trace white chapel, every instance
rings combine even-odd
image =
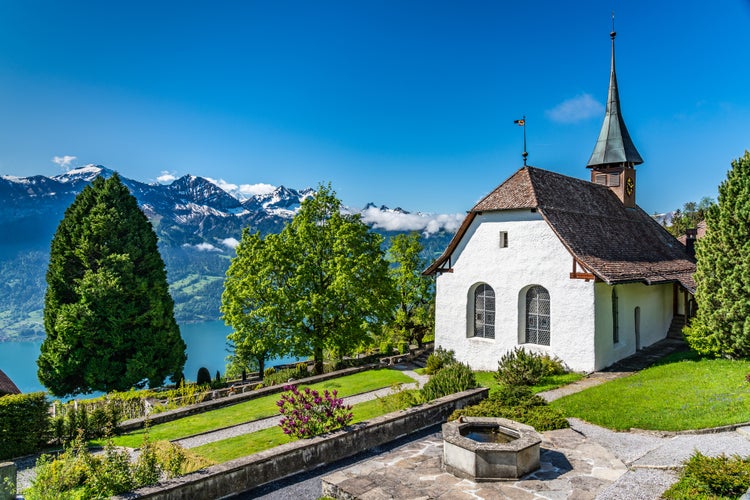
[[[643,162],[627,131],[621,112],[615,70],[615,35],[613,31],[611,72],[607,107],[601,131],[588,165],[590,182],[525,165],[473,207],[442,255],[424,273],[436,276],[435,345],[455,351],[457,359],[477,370],[496,370],[499,357],[518,346],[559,357],[572,370],[587,372],[598,371],[666,337],[671,325],[681,325],[691,313],[695,261],[683,245],[635,203],[637,189],[635,166]]]

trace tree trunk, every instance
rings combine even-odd
[[[317,375],[323,374],[324,369],[323,362],[323,349],[320,347],[315,347],[313,352],[314,356],[314,373]]]
[[[262,382],[263,378],[264,380],[265,362],[265,357],[263,356],[259,356],[255,359],[257,359],[259,368],[259,376]]]

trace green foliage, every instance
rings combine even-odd
[[[428,357],[425,367],[425,373],[429,375],[434,375],[445,366],[456,362],[454,350],[446,350],[441,347],[437,347]]]
[[[81,435],[55,459],[48,455],[43,455],[37,460],[35,477],[30,488],[24,490],[24,497],[29,500],[43,500],[60,498],[71,499],[92,499],[105,498],[158,482],[162,478],[168,478],[198,470],[212,463],[169,442],[151,443],[146,435],[138,458],[132,463],[128,451],[117,449],[110,440],[105,447],[103,454],[93,455],[88,451]]]
[[[482,417],[498,417],[507,418],[533,427],[538,431],[544,431],[565,428],[570,426],[562,411],[556,408],[550,407],[544,399],[534,394],[528,386],[504,386],[495,391],[486,399],[475,405],[454,411],[448,420],[454,420],[461,416]]]
[[[210,371],[205,367],[200,367],[197,373],[196,381],[196,385],[201,386],[206,385],[210,385],[211,381]]]
[[[55,415],[52,419],[52,436],[55,442],[66,445],[72,443],[79,435],[84,439],[89,440],[112,435],[117,429],[117,425],[122,419],[123,406],[115,396],[92,400],[55,405]]]
[[[673,236],[678,237],[686,234],[686,230],[692,228],[696,228],[698,224],[704,220],[708,211],[715,205],[714,200],[708,197],[703,197],[699,203],[691,202],[686,202],[681,209],[675,210],[670,224],[665,226],[666,228]]]
[[[424,336],[434,330],[434,278],[422,276],[422,271],[427,267],[427,263],[422,256],[423,248],[420,241],[420,235],[415,232],[408,234],[400,234],[392,237],[388,257],[392,264],[390,271],[395,287],[398,299],[396,309],[389,327],[394,337],[407,341],[415,342],[418,346],[422,347]]]
[[[663,494],[663,498],[670,499],[684,499],[688,498],[711,499],[737,498],[744,494],[750,487],[750,458],[742,458],[738,456],[728,457],[723,454],[717,457],[706,456],[696,450],[691,457],[684,463],[685,466],[680,475],[680,479]]]
[[[254,357],[263,370],[262,362],[270,356],[291,354],[314,357],[316,374],[323,372],[323,351],[330,350],[344,354],[352,352],[369,338],[372,332],[390,316],[394,301],[393,286],[381,246],[382,238],[368,229],[359,216],[341,213],[341,204],[329,186],[320,186],[316,195],[303,201],[300,210],[279,234],[271,234],[263,238],[245,231],[227,275],[221,309],[225,322],[235,329],[229,337],[239,363]]]
[[[43,392],[26,394],[0,396],[0,460],[20,456],[34,452],[45,443],[49,436],[49,428],[50,424],[47,400]]]
[[[181,373],[186,359],[185,345],[173,316],[173,300],[169,294],[164,265],[157,248],[157,238],[147,218],[139,208],[135,199],[116,174],[107,180],[99,177],[82,191],[66,211],[51,243],[44,314],[46,336],[37,362],[39,379],[53,394],[58,396],[96,391],[124,390],[149,384],[153,387],[161,385],[168,376],[175,378]]]
[[[560,359],[552,358],[547,354],[541,354],[530,351],[526,351],[523,347],[516,347],[513,351],[509,351],[502,356],[498,363],[498,370],[496,377],[500,385],[511,386],[532,386],[536,385],[541,381],[543,377],[562,374],[566,371]]]
[[[388,394],[377,398],[381,405],[385,413],[389,413],[408,408],[418,405],[424,402],[424,401],[421,391],[417,389],[413,389],[403,390],[403,384],[398,383],[391,386],[391,392]]]
[[[462,363],[454,362],[445,366],[430,378],[421,390],[425,401],[430,401],[451,394],[478,387],[473,372],[469,366]]]
[[[737,359],[750,357],[750,262],[750,173],[750,152],[746,151],[743,157],[734,161],[725,181],[719,187],[719,202],[706,213],[706,236],[696,243],[697,270],[694,276],[697,287],[695,298],[698,305],[697,315],[683,332],[691,348],[700,353],[715,356],[724,356]]]

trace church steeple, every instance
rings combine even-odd
[[[591,169],[591,181],[600,184],[609,186],[627,207],[635,207],[635,170],[633,166],[644,163],[631,139],[621,113],[615,66],[615,41],[616,31],[611,31],[612,49],[611,71],[607,105],[603,124],[593,152],[586,167]]]

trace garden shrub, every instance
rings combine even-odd
[[[501,385],[512,386],[532,386],[538,384],[542,378],[546,376],[562,374],[566,372],[564,365],[559,359],[550,357],[548,354],[541,354],[530,351],[526,351],[523,347],[517,347],[512,351],[508,352],[502,356],[498,363],[498,370],[496,374],[496,378]]]
[[[533,395],[529,387],[501,387],[498,391],[494,392],[491,396],[477,404],[454,411],[448,420],[455,420],[461,416],[482,417],[496,417],[507,418],[534,427],[538,432],[570,427],[563,413],[559,409],[549,406],[547,402],[538,395]]]
[[[269,367],[265,369],[263,373],[263,377],[265,378],[273,376],[277,371],[275,367]]]
[[[427,360],[425,368],[425,373],[431,375],[436,373],[446,365],[456,362],[454,350],[446,350],[441,347],[437,347],[430,355]]]
[[[396,383],[391,386],[391,393],[386,395],[377,397],[382,408],[388,413],[412,407],[422,403],[424,401],[420,390],[416,389],[403,390],[403,384]]]
[[[337,391],[330,392],[326,389],[322,396],[318,391],[306,388],[301,391],[294,385],[285,386],[286,392],[282,394],[281,399],[276,403],[282,416],[279,425],[287,435],[297,438],[305,438],[332,431],[347,425],[352,419],[351,406],[343,405],[343,399],[337,397]]]
[[[379,348],[380,354],[383,356],[389,356],[393,354],[393,345],[391,341],[389,340],[385,340],[380,343]]]
[[[209,385],[211,384],[211,376],[209,370],[205,367],[200,367],[197,373],[196,383],[198,386]]]
[[[455,362],[447,365],[434,374],[421,390],[425,401],[430,401],[451,394],[463,391],[477,387],[476,379],[473,372],[469,366],[462,363]]]
[[[0,459],[5,459],[20,456],[34,452],[48,440],[50,427],[49,406],[44,393],[37,392],[28,394],[8,395],[0,397]]]
[[[694,498],[737,498],[744,494],[750,487],[750,457],[742,458],[737,455],[728,458],[725,454],[715,457],[709,457],[696,450],[693,455],[686,461],[679,480],[663,494],[663,498],[671,499]]]
[[[53,498],[78,499],[86,499],[103,498],[130,491],[136,488],[203,468],[213,463],[172,443],[164,441],[151,443],[146,435],[138,458],[132,462],[127,451],[117,449],[109,440],[102,454],[92,455],[86,447],[81,434],[72,445],[66,447],[64,451],[55,459],[48,455],[42,455],[36,462],[36,476],[32,481],[32,486],[24,491],[24,497],[28,500],[44,500]]]

